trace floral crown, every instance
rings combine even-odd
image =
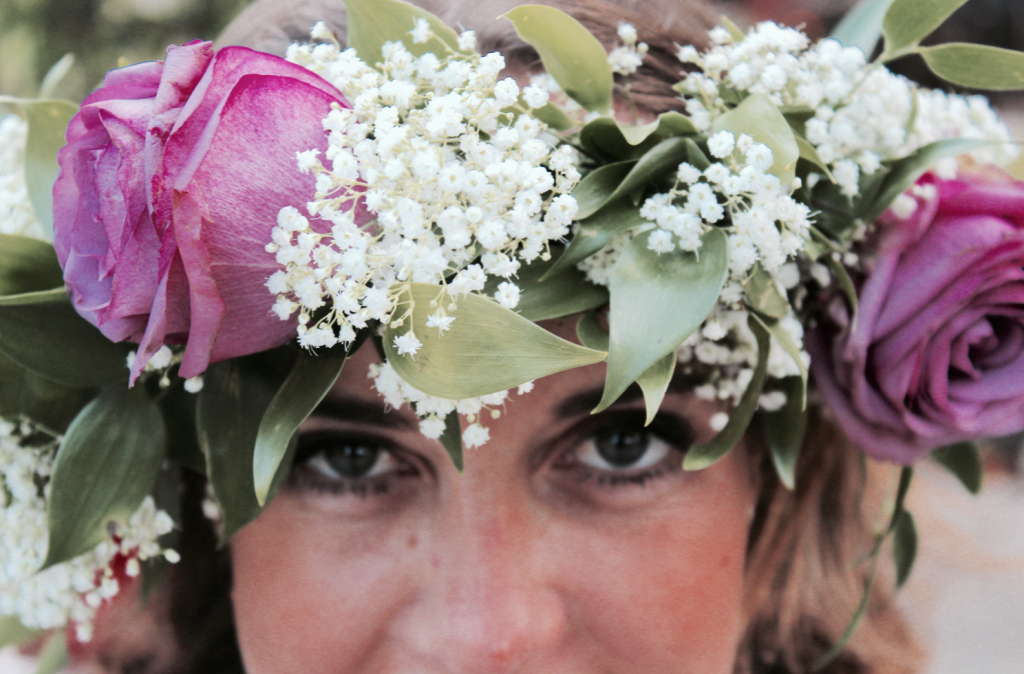
[[[960,85],[997,89],[1022,88],[1020,54],[966,43],[924,47],[919,43],[963,2],[867,2],[841,24],[834,37],[813,44],[800,31],[765,22],[745,34],[724,18],[708,51],[680,47],[679,111],[625,123],[611,115],[615,91],[629,104],[629,82],[648,50],[631,25],[621,25],[611,54],[578,22],[555,8],[527,4],[504,15],[540,54],[546,72],[523,88],[502,73],[501,54],[479,55],[472,30],[458,35],[424,10],[395,0],[348,0],[348,49],[319,23],[310,44],[292,45],[285,58],[197,41],[168,49],[167,60],[116,69],[79,107],[65,101],[0,99],[16,114],[0,121],[0,300],[0,498],[0,611],[37,630],[75,624],[78,639],[89,640],[93,614],[124,580],[163,560],[174,562],[171,518],[155,501],[165,459],[207,475],[224,541],[259,513],[288,472],[295,430],[327,394],[351,352],[370,339],[384,356],[369,374],[389,406],[411,405],[426,436],[439,439],[461,470],[463,449],[488,441],[483,413],[547,374],[607,360],[603,410],[635,382],[642,389],[650,423],[676,370],[698,379],[697,396],[726,402],[732,411],[711,417],[715,438],[688,451],[683,467],[700,470],[726,455],[756,418],[782,482],[792,489],[811,380],[851,439],[869,453],[907,466],[931,451],[974,490],[981,474],[972,439],[1024,430],[1020,371],[1024,368],[1024,190],[999,171],[1018,151],[985,99],[924,90],[883,67],[892,58],[916,52],[939,77]],[[902,507],[909,466],[885,537],[894,533],[901,580],[912,562],[913,522]],[[552,335],[537,322],[577,315],[579,344]],[[870,64],[865,57],[882,35],[885,50]]]

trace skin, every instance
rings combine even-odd
[[[679,467],[685,447],[712,434],[706,421],[717,408],[694,397],[681,382],[674,383],[653,425],[643,430],[643,400],[630,394],[603,414],[590,416],[603,385],[604,365],[578,369],[539,380],[531,394],[510,396],[496,420],[483,413],[492,439],[480,449],[467,450],[465,474],[459,475],[439,443],[422,436],[409,408],[387,411],[365,373],[377,356],[370,346],[351,358],[324,406],[305,424],[298,462],[288,485],[257,520],[234,536],[232,547],[235,617],[246,670],[252,674],[347,674],[662,673],[727,674],[732,672],[743,624],[742,599],[745,550],[756,493],[748,453],[739,448],[711,468],[690,474]],[[385,447],[372,470],[381,474],[358,481],[339,479],[329,458],[342,456],[344,446]],[[599,447],[616,449],[615,432],[646,445],[646,452],[631,466],[619,469],[602,458]]]

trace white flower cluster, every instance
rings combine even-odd
[[[611,51],[608,55],[608,61],[613,73],[627,76],[636,72],[648,51],[648,44],[638,41],[637,31],[633,25],[626,23],[620,23],[616,33],[623,44]]]
[[[291,206],[282,210],[269,247],[284,268],[272,275],[267,286],[277,297],[275,312],[285,321],[298,312],[300,344],[311,348],[351,342],[372,319],[388,325],[407,281],[437,284],[442,295],[428,325],[443,331],[451,325],[450,305],[464,294],[481,291],[489,275],[503,279],[494,299],[507,308],[515,308],[520,292],[513,279],[521,263],[548,256],[548,242],[565,238],[578,207],[570,192],[580,178],[571,148],[550,149],[552,144],[541,137],[547,127],[528,113],[548,103],[548,89],[530,86],[521,91],[512,78],[496,81],[505,61],[500,55],[426,54],[416,59],[401,43],[387,43],[378,71],[368,66],[350,49],[341,51],[335,42],[315,46],[293,44],[287,57],[330,80],[352,103],[352,109],[335,106],[323,123],[330,145],[323,159],[316,150],[299,153],[299,169],[316,175],[316,197],[307,205],[308,217]],[[414,354],[421,344],[411,330],[395,340],[401,353]],[[470,31],[460,36],[460,46],[471,49],[476,39]],[[430,35],[426,23],[414,27],[414,41]],[[314,324],[312,314],[325,307],[324,316]]]
[[[97,609],[120,591],[114,567],[122,568],[128,577],[138,576],[141,562],[160,555],[173,563],[179,559],[174,550],[160,548],[157,538],[172,531],[173,523],[167,513],[157,510],[152,498],[147,498],[125,526],[116,526],[109,540],[102,542],[92,551],[40,572],[48,547],[47,510],[48,483],[59,439],[28,422],[14,423],[0,419],[0,574],[0,615],[15,616],[28,628],[51,629],[74,623],[79,641],[90,641]]]
[[[416,389],[400,378],[389,363],[371,365],[368,377],[373,379],[375,388],[384,398],[386,403],[397,409],[407,402],[420,419],[420,432],[427,437],[434,439],[440,438],[445,429],[445,417],[454,411],[466,417],[469,424],[462,434],[463,445],[469,448],[483,446],[489,439],[489,430],[479,422],[485,411],[489,411],[493,419],[500,416],[500,411],[492,408],[505,404],[509,391],[504,391],[476,398],[455,401],[428,395]],[[532,381],[518,386],[518,394],[522,395],[533,389]]]
[[[25,180],[25,150],[27,138],[27,123],[15,115],[0,116],[0,234],[19,235],[44,240],[48,240],[43,226],[39,223],[29,197]]]
[[[143,369],[142,373],[151,373],[156,372],[161,374],[158,384],[162,390],[171,386],[170,370],[173,366],[181,363],[183,359],[183,351],[179,350],[176,352],[164,345],[154,353]],[[202,375],[191,378],[185,379],[183,386],[186,391],[193,394],[199,393],[205,384]],[[126,365],[129,370],[133,368],[137,355],[137,351],[130,351],[126,359]]]

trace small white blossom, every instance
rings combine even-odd
[[[415,355],[422,346],[422,343],[412,332],[394,337],[394,346],[400,355]]]

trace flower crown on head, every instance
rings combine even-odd
[[[959,85],[1021,89],[1019,53],[973,45],[919,46],[953,9],[907,0],[870,2],[842,23],[835,37],[813,44],[800,31],[765,22],[745,34],[725,19],[707,52],[680,47],[680,108],[643,125],[610,116],[616,75],[624,95],[648,48],[626,23],[611,54],[577,21],[552,7],[526,5],[504,15],[540,54],[547,72],[523,88],[506,76],[501,54],[479,55],[472,30],[457,35],[428,12],[395,0],[349,0],[348,49],[318,23],[311,44],[292,45],[285,58],[197,41],[169,49],[166,60],[114,70],[79,109],[64,101],[0,99],[20,116],[0,120],[0,152],[11,155],[0,183],[0,450],[3,478],[0,611],[36,629],[76,622],[78,639],[88,640],[94,610],[148,559],[176,559],[165,538],[171,522],[150,498],[165,459],[208,475],[226,539],[257,515],[288,472],[295,431],[331,388],[350,353],[371,339],[385,357],[369,373],[388,405],[411,405],[426,436],[439,439],[461,470],[464,450],[489,440],[482,414],[543,375],[607,360],[603,410],[635,382],[643,391],[650,423],[676,370],[701,380],[695,394],[732,407],[710,418],[716,437],[688,450],[684,468],[703,469],[727,454],[758,415],[782,483],[792,489],[811,379],[852,440],[875,456],[907,465],[931,451],[974,489],[978,470],[972,439],[1024,430],[1019,371],[1024,367],[1024,190],[996,168],[1018,152],[985,100],[923,90],[883,67],[892,58],[917,52],[939,76]],[[901,505],[910,474],[907,467],[888,534],[911,536],[914,525]],[[576,315],[579,345],[555,336],[536,323]],[[880,35],[886,47],[878,60],[865,62]]]

